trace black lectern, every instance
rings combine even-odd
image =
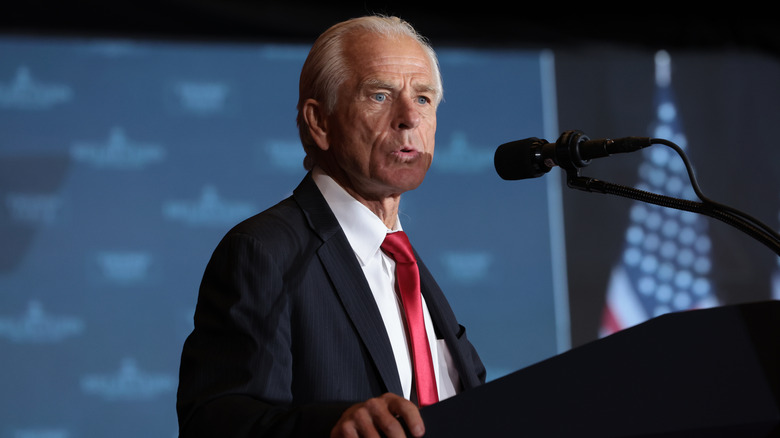
[[[731,438],[780,437],[780,301],[769,301],[663,315],[639,325],[574,349],[428,407],[422,409],[428,437],[439,438],[476,437],[599,437],[727,437]]]

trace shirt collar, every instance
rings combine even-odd
[[[400,221],[397,217],[395,230],[389,230],[378,216],[348,193],[334,180],[320,169],[315,167],[312,172],[312,178],[336,217],[361,265],[365,265],[369,259],[377,254],[385,237],[388,232],[402,230]]]

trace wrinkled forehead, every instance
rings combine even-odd
[[[442,88],[438,65],[435,55],[432,51],[414,38],[407,35],[387,35],[363,32],[353,34],[346,42],[344,46],[344,54],[353,80],[360,82],[371,80],[376,80],[383,75],[399,75],[407,77],[413,82],[416,88],[428,90],[437,96],[437,103],[441,98]]]

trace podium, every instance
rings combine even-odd
[[[489,437],[575,437],[579,438],[658,437],[727,437],[731,438],[780,437],[780,301],[767,301],[668,314],[568,351],[421,410],[426,426],[426,438]]]

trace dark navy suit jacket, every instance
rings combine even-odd
[[[309,174],[288,199],[234,227],[217,246],[204,273],[194,319],[195,327],[183,346],[177,407],[181,437],[326,436],[348,405],[389,392],[403,394],[391,346],[378,309],[361,268],[338,222]],[[443,294],[424,264],[420,261],[421,285],[438,337],[446,341],[465,390],[485,382],[485,369],[454,315]]]

